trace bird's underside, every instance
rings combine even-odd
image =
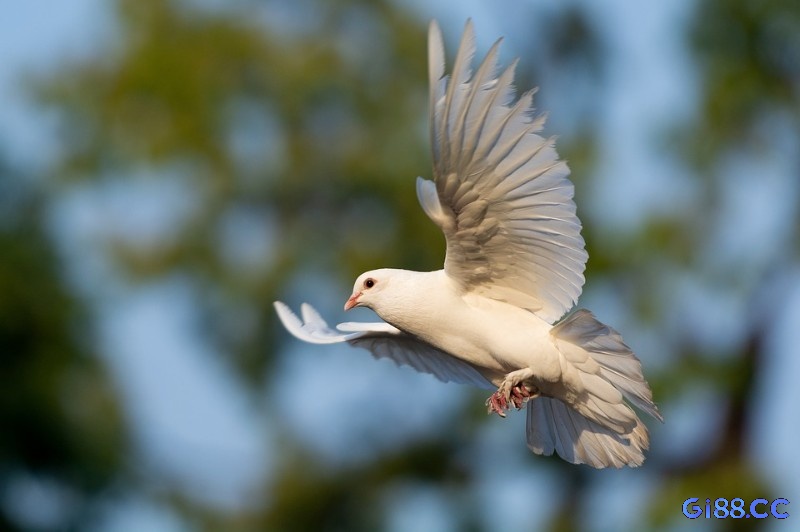
[[[575,305],[582,289],[587,258],[567,166],[557,156],[553,140],[539,135],[545,119],[532,116],[532,90],[516,99],[513,87],[514,64],[504,70],[497,71],[498,40],[473,74],[471,62],[476,48],[472,24],[468,21],[449,77],[445,75],[444,47],[438,26],[432,22],[429,33],[430,121],[434,180],[417,179],[417,195],[424,212],[445,233],[447,248],[444,269],[432,273],[380,268],[358,276],[344,310],[359,306],[371,308],[384,320],[376,323],[342,323],[332,330],[310,305],[302,304],[300,318],[281,302],[274,303],[283,325],[298,339],[319,344],[344,342],[449,382],[469,384],[493,390],[486,403],[489,412],[505,417],[507,411],[527,409],[526,444],[536,454],[557,454],[568,462],[600,468],[642,465],[650,438],[634,408],[662,421],[638,360],[616,331],[600,322],[587,310],[568,313]]]
[[[637,466],[643,462],[648,443],[647,431],[630,406],[635,407],[661,420],[637,359],[614,330],[602,324],[588,311],[580,310],[570,315],[552,329],[550,333],[566,372],[546,390],[538,389],[536,372],[530,368],[521,368],[502,374],[495,369],[478,366],[436,348],[424,341],[385,322],[365,323],[342,323],[333,331],[310,305],[302,304],[302,319],[293,314],[285,304],[276,301],[275,307],[283,323],[292,334],[306,342],[322,344],[343,342],[369,350],[377,358],[387,358],[399,365],[406,365],[446,382],[469,384],[494,390],[487,400],[488,411],[504,417],[507,410],[527,408],[527,438],[529,447],[538,454],[557,454],[569,462],[601,467]],[[572,380],[571,391],[566,391],[563,383]]]

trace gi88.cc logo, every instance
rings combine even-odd
[[[683,501],[682,512],[688,519],[696,519],[700,517],[722,519],[730,517],[736,519],[754,517],[758,519],[764,519],[771,516],[777,519],[786,519],[790,514],[786,511],[781,511],[778,507],[791,504],[786,498],[777,498],[771,502],[766,499],[758,498],[750,502],[749,506],[745,510],[745,501],[741,498],[734,498],[730,502],[725,498],[714,499],[712,511],[711,499],[705,499],[705,509],[697,504],[698,498],[694,497]],[[768,507],[760,511],[763,506]]]

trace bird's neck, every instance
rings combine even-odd
[[[450,282],[443,270],[427,272],[406,271],[392,280],[393,285],[387,291],[379,308],[374,309],[381,318],[395,326],[408,332],[412,332],[419,327],[419,323],[426,323],[440,314],[440,308],[444,302],[444,293],[449,287]]]

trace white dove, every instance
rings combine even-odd
[[[516,61],[498,75],[496,65],[500,39],[494,44],[473,76],[471,66],[476,44],[471,20],[466,25],[449,81],[444,74],[444,50],[440,29],[434,20],[429,29],[430,124],[435,181],[417,179],[417,196],[427,216],[445,232],[447,247],[444,269],[430,272],[380,268],[360,275],[344,308],[369,307],[385,322],[340,324],[335,332],[307,303],[302,306],[302,322],[281,301],[274,304],[285,327],[299,339],[318,344],[345,342],[446,381],[472,384],[496,390],[487,401],[488,410],[505,418],[505,410],[527,406],[527,444],[534,453],[548,455],[554,452],[568,462],[600,468],[642,465],[649,442],[648,432],[631,405],[662,421],[639,361],[615,330],[599,322],[590,311],[580,309],[560,319],[576,302],[583,286],[587,258],[566,164],[558,159],[553,140],[538,135],[545,118],[531,116],[533,90],[514,101],[513,77]]]

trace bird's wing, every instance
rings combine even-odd
[[[338,325],[337,330],[331,329],[315,309],[304,302],[301,307],[302,320],[291,311],[287,305],[276,301],[274,305],[280,320],[289,332],[299,339],[318,344],[347,343],[355,347],[367,349],[376,358],[387,358],[399,365],[407,365],[420,372],[431,374],[442,381],[469,384],[488,389],[494,388],[473,366],[450,355],[404,332],[385,322],[363,323],[348,322]]]
[[[457,54],[450,80],[444,75],[445,63],[441,33],[436,22],[431,23],[429,33],[430,121],[435,183],[418,177],[417,191],[420,202],[427,215],[443,230],[447,241],[445,272],[467,291],[474,292],[527,309],[553,323],[575,304],[584,282],[583,273],[587,257],[573,199],[573,188],[566,163],[558,159],[553,140],[538,135],[545,117],[531,117],[533,91],[527,92],[514,102],[513,78],[516,61],[501,73],[496,72],[499,39],[474,74],[470,71],[476,43],[472,23],[468,20]]]

